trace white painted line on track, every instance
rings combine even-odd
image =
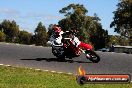
[[[62,74],[64,72],[58,72],[56,73]]]
[[[66,73],[69,75],[73,75],[73,73]]]
[[[11,67],[11,65],[4,65],[7,67]]]
[[[78,76],[78,74],[73,74],[76,76]]]
[[[51,71],[49,72],[55,73],[57,71]]]
[[[62,72],[52,71],[47,70],[35,69],[37,71],[43,71],[55,73],[61,74],[66,72]],[[0,64],[0,66],[13,67],[10,65]],[[71,75],[73,75],[77,76],[79,74],[75,74],[68,72],[70,73],[66,73],[66,74]],[[28,69],[32,69],[34,68],[30,68]],[[129,82],[132,83],[132,81]],[[15,66],[18,67],[20,66]]]
[[[0,64],[0,66],[3,66],[5,64]]]
[[[48,72],[50,70],[42,70]]]
[[[41,69],[34,69],[37,71],[41,71]]]

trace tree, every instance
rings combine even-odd
[[[95,21],[94,26],[95,26],[94,30],[91,30],[90,33],[90,40],[94,46],[95,49],[98,49],[103,48],[108,46],[109,38],[108,31],[103,29],[101,24],[100,24]]]
[[[16,37],[18,36],[19,32],[19,27],[16,23],[15,21],[4,20],[1,24],[1,29],[2,27],[3,31],[6,35],[6,41],[9,42],[14,42]]]
[[[6,36],[1,30],[0,32],[0,42],[4,42],[6,38]]]
[[[30,41],[32,37],[32,34],[27,32],[28,31],[23,31],[25,30],[21,31],[20,32],[18,36],[19,40],[19,43],[24,44],[30,44],[31,42]]]
[[[68,5],[69,6],[63,8],[59,11],[60,13],[65,15],[66,18],[61,20],[59,23],[61,26],[63,30],[66,30],[77,29],[82,35],[84,27],[85,23],[84,20],[85,22],[85,16],[88,11],[86,9],[83,5],[75,4],[72,4]]]
[[[43,22],[39,22],[37,27],[35,31],[34,30],[35,33],[34,38],[36,46],[37,45],[39,45],[46,46],[47,40],[47,34],[45,26],[41,23]]]
[[[59,21],[58,23],[64,31],[74,29],[78,30],[80,32],[77,35],[77,37],[80,37],[80,40],[86,42],[86,43],[91,42],[95,47],[95,49],[101,48],[106,46],[108,42],[109,38],[108,35],[108,31],[106,31],[101,27],[103,26],[99,23],[100,19],[99,18],[95,13],[94,16],[88,16],[85,14],[89,11],[82,5],[76,4],[71,4],[66,7],[62,8],[59,12],[62,14],[64,14],[65,18]],[[104,43],[102,44],[99,43]],[[99,36],[101,37],[98,37]],[[94,40],[95,39],[97,40]]]
[[[3,31],[2,25],[0,23],[0,31]]]
[[[47,31],[48,37],[49,39],[52,34],[53,30],[52,30],[54,25],[56,24],[50,24],[48,28],[48,33]]]
[[[126,38],[119,35],[110,35],[109,46],[112,45],[129,45],[129,40]]]
[[[128,38],[129,40],[130,45],[132,45],[132,1],[130,0],[119,0],[119,4],[118,2],[116,11],[112,12],[114,13],[114,17],[112,23],[111,21],[110,27],[114,27],[115,31],[116,32],[120,34],[120,35]]]

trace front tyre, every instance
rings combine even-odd
[[[95,53],[95,52],[91,50],[87,50],[86,53],[87,54],[90,56],[88,58],[86,54],[86,58],[93,62],[93,63],[97,63],[101,60],[100,59],[99,55]]]
[[[54,56],[56,56],[58,60],[65,60],[65,56],[64,52],[59,52],[55,49],[52,48],[52,52]]]

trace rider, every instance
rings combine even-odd
[[[59,26],[55,25],[53,27],[53,31],[51,36],[50,39],[50,45],[52,41],[53,42],[54,42],[59,45],[62,45],[62,34],[64,34],[64,33]],[[77,30],[74,29],[70,31],[70,36],[72,39],[73,46],[74,44],[77,48],[81,48],[80,47],[85,49],[86,50],[94,48],[89,44],[87,44],[79,40],[75,35],[76,32],[77,34]],[[49,41],[48,42],[49,44]]]
[[[61,43],[62,38],[62,34],[65,33],[60,29],[62,28],[56,25],[54,25],[52,29],[52,31],[53,31],[49,41],[47,43],[51,44],[52,43],[54,42],[56,45],[62,45],[62,41]]]

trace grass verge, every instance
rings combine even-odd
[[[132,84],[86,84],[82,86],[78,85],[76,81],[76,77],[74,75],[60,74],[48,72],[41,71],[37,71],[33,69],[24,68],[10,67],[0,66],[0,88],[132,88]]]

